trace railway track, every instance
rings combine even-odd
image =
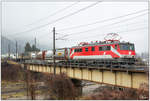
[[[110,70],[111,69],[116,70],[114,69],[119,70],[119,69],[126,70],[133,70],[144,71],[148,71],[148,66],[146,65],[141,65],[131,62],[131,61],[124,63],[121,61],[117,62],[119,61],[111,61],[113,62],[107,61],[87,61],[89,62],[85,61],[68,61],[56,60],[56,64],[55,65],[59,67],[72,67],[87,68],[93,68],[102,69],[106,69]],[[33,64],[44,65],[48,65],[53,66],[53,64],[52,60],[47,61],[43,60],[28,60],[23,63],[28,64]]]

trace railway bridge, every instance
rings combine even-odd
[[[86,67],[68,66],[56,66],[56,74],[65,73],[71,78],[75,79],[84,80],[85,80],[98,83],[111,85],[120,87],[133,88],[138,89],[140,85],[140,84],[145,83],[149,84],[149,79],[148,72],[142,69],[132,69],[110,68],[112,69],[104,67],[99,68],[91,67]],[[23,66],[28,70],[36,72],[54,73],[54,69],[53,65],[47,64],[28,63],[27,63],[24,63]]]

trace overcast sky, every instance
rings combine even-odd
[[[127,41],[131,42],[135,44],[136,52],[144,52],[148,51],[148,9],[148,2],[101,2],[94,4],[96,2],[39,2],[2,2],[2,35],[10,39],[14,40],[22,40],[25,42],[30,41],[28,42],[33,42],[35,36],[37,38],[37,42],[38,46],[46,46],[48,50],[52,45],[52,30],[54,26],[56,28],[57,38],[64,36],[66,40],[56,40],[56,46],[60,48],[74,46],[81,42],[89,42],[99,40],[97,41],[103,40],[107,33],[117,33],[122,37],[121,41]],[[74,14],[71,16],[64,17],[72,13],[93,4],[93,6],[89,8]],[[106,19],[116,18],[116,17],[125,15],[135,13],[131,15],[111,20]],[[90,25],[86,25],[95,22],[100,22]],[[75,26],[80,26],[79,27],[71,28]],[[142,11],[142,12],[134,13],[138,11]],[[79,25],[85,25],[87,26],[81,26]]]

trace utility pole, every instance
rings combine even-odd
[[[16,40],[16,59],[17,61],[17,57],[18,53],[17,55],[18,51],[18,47],[17,42]]]
[[[8,59],[10,59],[10,43],[8,43]]]
[[[36,36],[35,39],[35,50],[34,50],[36,57],[37,55],[36,44]]]
[[[35,50],[36,48],[36,36],[35,38]]]
[[[56,70],[55,61],[55,26],[53,29],[53,60],[54,72],[54,76],[56,74]]]

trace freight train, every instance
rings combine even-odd
[[[134,65],[135,63],[135,48],[133,43],[127,42],[121,42],[117,40],[109,40],[105,41],[98,41],[90,43],[85,42],[81,42],[78,46],[70,47],[72,48],[64,48],[56,49],[55,55],[55,59],[59,62],[56,63],[60,65],[68,64],[72,65],[74,64],[82,66],[96,66],[101,67],[99,66],[112,67],[127,67],[127,65]],[[37,60],[42,60],[46,61],[54,59],[53,58],[53,51],[49,50],[48,51],[44,51],[38,52],[36,56],[34,58]]]
[[[98,42],[93,43],[89,43],[83,42],[76,46],[70,48],[66,48],[56,49],[55,58],[58,59],[75,60],[92,60],[109,59],[122,59],[120,58],[126,59],[124,58],[128,59],[135,58],[135,51],[134,44],[132,43],[126,42],[122,42],[111,40],[110,41]],[[37,54],[36,58],[39,59],[45,60],[48,59],[52,59],[53,55],[53,51],[49,51],[51,50],[47,51],[42,51],[38,53]]]
[[[54,56],[57,61],[57,64],[62,65],[67,64],[71,65],[86,66],[96,66],[101,67],[99,66],[112,67],[126,67],[130,65],[135,65],[136,61],[135,54],[136,56],[134,44],[129,42],[123,42],[125,41],[120,42],[120,40],[117,40],[113,38],[106,40],[104,37],[105,41],[98,41],[89,43],[85,42],[82,42],[76,46],[75,46],[68,48],[64,48],[56,49],[55,52],[55,56]],[[52,60],[53,58],[53,52],[52,50],[48,50],[46,51],[42,51],[35,54],[37,55],[33,58],[36,60],[41,60],[45,61]],[[111,33],[110,35],[114,36],[118,34]],[[52,61],[51,62],[52,64]]]

